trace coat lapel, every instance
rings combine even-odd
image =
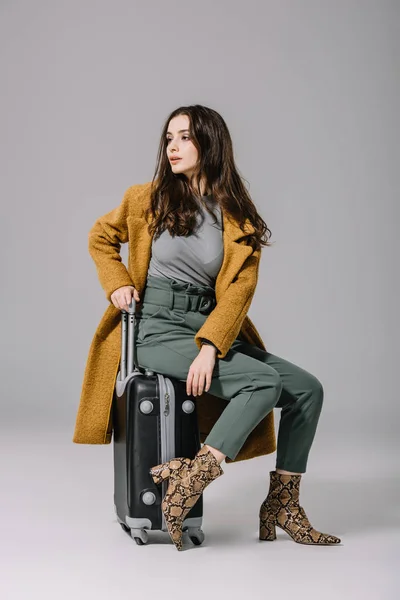
[[[254,232],[254,227],[247,221],[244,232],[240,229],[239,225],[228,216],[224,209],[222,209],[223,221],[223,233],[224,255],[223,262],[217,277],[215,285],[216,298],[217,303],[223,295],[242,267],[245,261],[252,252],[252,247],[246,244],[243,238],[246,234]],[[241,239],[244,243],[239,243]]]

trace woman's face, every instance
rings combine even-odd
[[[174,173],[183,173],[189,178],[194,170],[198,157],[198,153],[197,149],[192,142],[190,138],[189,129],[190,124],[187,115],[178,115],[172,119],[169,123],[167,135],[167,155],[170,162],[171,168]],[[180,157],[176,162],[170,160],[175,157]]]

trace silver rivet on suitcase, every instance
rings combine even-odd
[[[155,504],[154,503],[156,499],[155,494],[152,492],[145,492],[142,496],[142,500],[144,504],[149,505]]]
[[[182,405],[182,409],[185,413],[189,414],[193,412],[195,407],[194,403],[190,400],[186,400]]]
[[[139,406],[140,410],[143,414],[148,414],[152,412],[154,407],[153,403],[151,401],[147,400],[143,400],[140,404]]]

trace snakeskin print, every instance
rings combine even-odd
[[[149,471],[155,483],[160,485],[164,479],[169,479],[169,485],[161,505],[170,537],[178,550],[182,550],[182,527],[185,517],[197,501],[205,488],[215,479],[224,473],[213,453],[203,446],[193,460],[183,457],[175,458],[163,464],[152,467]]]
[[[290,475],[278,473],[275,471],[270,471],[270,487],[268,495],[261,505],[259,513],[260,522],[259,531],[259,539],[262,540],[272,541],[276,539],[276,525],[289,534],[295,542],[305,544],[313,544],[326,545],[337,544],[341,542],[340,538],[330,534],[322,533],[313,528],[309,521],[304,509],[299,503],[299,490],[301,475]]]

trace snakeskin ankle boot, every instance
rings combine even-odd
[[[276,539],[276,525],[289,534],[295,542],[310,545],[329,545],[341,543],[341,539],[333,535],[319,532],[312,527],[303,508],[299,503],[299,490],[301,475],[291,475],[278,473],[275,471],[270,471],[270,488],[267,496],[261,505],[259,513],[260,522],[259,529],[259,540],[272,541]]]
[[[160,484],[169,477],[169,485],[161,505],[170,537],[178,550],[182,550],[182,527],[185,517],[197,501],[205,488],[215,479],[224,473],[219,463],[210,450],[203,446],[193,459],[182,457],[172,459],[163,464],[152,467],[149,471],[155,483]]]

